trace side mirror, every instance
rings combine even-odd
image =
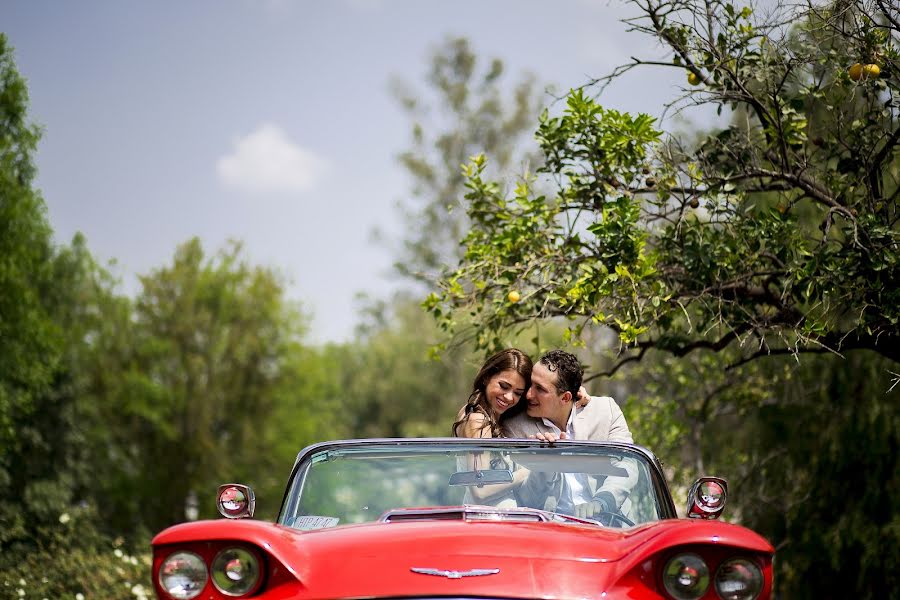
[[[252,517],[255,511],[255,494],[252,489],[248,486],[240,484],[225,484],[218,487],[217,502],[218,512],[224,517],[230,519],[236,519]]]
[[[693,485],[688,493],[687,516],[691,518],[710,519],[717,519],[724,510],[727,496],[727,480],[716,477],[700,477]]]

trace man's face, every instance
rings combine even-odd
[[[566,411],[569,407],[564,397],[569,392],[559,393],[556,386],[558,377],[557,373],[549,370],[547,366],[539,362],[532,368],[531,385],[526,395],[527,403],[527,414],[532,417],[545,418],[553,420]]]

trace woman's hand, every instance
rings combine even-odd
[[[521,485],[529,476],[530,472],[527,468],[519,466],[516,469],[513,474],[513,481],[512,483],[513,487],[517,487]]]
[[[576,406],[579,408],[583,408],[589,404],[591,397],[584,386],[581,386],[578,392],[576,402]]]

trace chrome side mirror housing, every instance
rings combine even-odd
[[[727,496],[727,482],[724,478],[706,476],[698,478],[691,488],[688,494],[686,515],[690,518],[709,519],[715,519],[719,518],[725,507]]]
[[[217,504],[218,512],[224,517],[230,519],[235,519],[248,518],[252,517],[255,511],[255,493],[249,486],[232,483],[219,486],[217,496]]]

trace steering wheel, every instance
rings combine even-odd
[[[598,521],[603,525],[607,527],[615,527],[614,523],[619,522],[618,528],[635,526],[635,523],[620,513],[607,511],[600,511],[595,513],[591,518]]]

